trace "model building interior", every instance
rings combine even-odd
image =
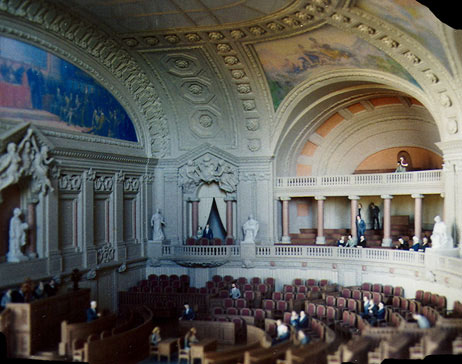
[[[293,364],[381,363],[385,358],[422,359],[430,355],[461,355],[462,343],[462,29],[426,0],[0,0],[0,359],[103,363]]]

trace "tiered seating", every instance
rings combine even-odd
[[[189,288],[190,281],[188,275],[183,275],[180,277],[174,274],[169,276],[163,275],[158,276],[154,274],[150,274],[147,279],[140,280],[136,286],[130,288],[128,292],[142,292],[165,293],[178,293],[187,292]]]

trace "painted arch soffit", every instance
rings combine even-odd
[[[322,33],[326,27],[322,27],[298,36],[302,39],[309,39],[311,43],[317,43],[317,51],[323,51],[325,55],[308,52],[299,57],[298,62],[292,70],[294,74],[305,66],[308,71],[313,64],[323,63],[321,58],[332,59],[331,65],[341,67],[345,59],[349,59],[353,66],[374,71],[382,71],[391,75],[400,74],[403,81],[412,83],[426,94],[425,99],[420,99],[434,116],[443,124],[443,138],[456,138],[460,137],[459,117],[461,108],[457,94],[457,84],[441,58],[435,55],[425,47],[426,43],[421,43],[411,35],[404,34],[402,30],[384,20],[356,7],[338,9],[330,9],[321,16],[326,25],[330,25],[331,32],[345,32],[351,39],[361,43],[364,49],[375,49],[377,54],[372,66],[363,64],[354,58],[349,57],[353,48],[346,49],[333,47],[327,42],[322,42]],[[274,58],[270,56],[270,52],[266,54],[263,44],[275,44],[284,40],[275,38],[271,40],[253,43],[263,68],[273,100],[278,107],[273,132],[274,136],[280,122],[281,106],[287,104],[287,100],[298,86],[296,79],[292,80],[292,85],[285,91],[275,86],[269,70],[274,66]],[[273,74],[281,75],[276,65],[273,70]],[[313,37],[317,32],[320,37]],[[402,90],[397,82],[397,89]],[[265,56],[268,61],[265,66]],[[318,68],[325,68],[324,64]],[[291,66],[290,62],[285,65]]]
[[[121,103],[132,119],[138,132],[138,137],[145,148],[147,154],[156,157],[163,157],[169,154],[169,138],[168,121],[156,89],[136,61],[119,41],[85,20],[46,0],[36,1],[21,0],[11,4],[0,0],[0,17],[5,17],[0,26],[0,34],[22,40],[46,50],[83,69],[110,91]],[[24,24],[32,25],[36,30],[32,29]]]

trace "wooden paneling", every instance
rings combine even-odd
[[[86,310],[89,306],[90,298],[90,290],[86,289],[82,289],[64,294],[35,301],[28,303],[11,303],[6,306],[13,311],[13,321],[11,331],[12,345],[12,355],[15,357],[27,357],[40,350],[48,349],[56,345],[60,340],[60,334],[61,322],[65,320],[69,322],[84,322]]]

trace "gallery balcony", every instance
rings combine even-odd
[[[275,182],[274,193],[276,197],[295,197],[318,196],[342,196],[357,195],[362,196],[385,195],[428,194],[439,194],[443,192],[443,185],[442,170],[427,170],[414,172],[394,173],[360,174],[349,175],[325,176],[277,177]]]

